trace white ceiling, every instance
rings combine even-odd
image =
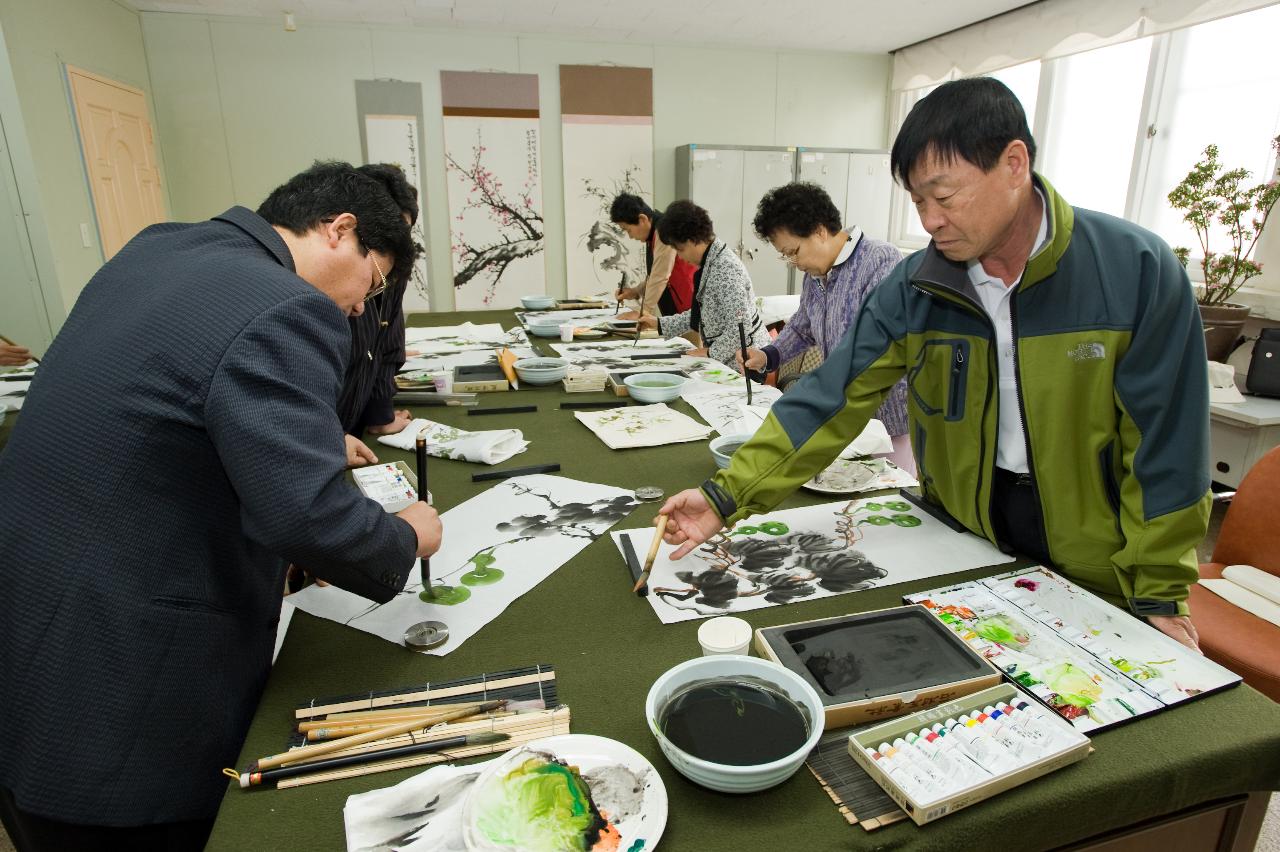
[[[124,0],[138,10],[281,20],[284,12],[293,12],[298,28],[321,22],[457,28],[522,33],[541,33],[601,40],[692,44],[883,53],[1027,4],[1028,0],[872,0],[853,2],[837,0]]]

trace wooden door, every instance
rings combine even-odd
[[[166,218],[153,136],[144,93],[140,90],[68,65],[68,74],[104,259],[109,259],[140,230]]]

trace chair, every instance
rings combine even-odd
[[[1280,577],[1280,446],[1266,453],[1246,474],[1227,511],[1210,562],[1199,565],[1201,578],[1219,578],[1227,565],[1246,564]],[[1200,586],[1192,585],[1189,603],[1204,655],[1241,675],[1248,684],[1280,703],[1280,627],[1239,608]]]

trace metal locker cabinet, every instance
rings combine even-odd
[[[849,156],[847,152],[838,152],[801,148],[797,149],[798,160],[797,171],[797,179],[803,182],[814,183],[826,190],[841,214],[843,225],[849,179]]]
[[[707,210],[711,218],[717,236],[722,239],[732,248],[736,248],[741,236],[741,219],[744,152],[740,149],[698,145],[688,145],[677,149],[677,200],[687,198]]]
[[[858,225],[866,235],[878,239],[888,241],[889,231],[892,179],[889,153],[885,151],[855,151],[850,153],[848,187],[845,211],[845,223]]]
[[[756,296],[784,295],[788,293],[791,280],[791,267],[768,242],[761,240],[755,233],[752,223],[758,203],[768,190],[792,182],[795,171],[795,149],[757,149],[745,151],[742,216],[740,255],[750,275]]]

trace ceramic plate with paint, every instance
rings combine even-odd
[[[874,466],[858,459],[839,459],[803,485],[806,489],[821,493],[841,494],[854,493],[864,488],[877,476],[878,472]]]
[[[693,372],[694,377],[707,383],[723,385],[741,385],[744,381],[741,373],[727,367],[713,367]]]
[[[651,764],[635,750],[615,740],[591,735],[570,734],[537,740],[507,752],[482,773],[464,807],[463,822],[466,849],[476,852],[645,852],[656,846],[665,826],[668,806],[665,786]]]

